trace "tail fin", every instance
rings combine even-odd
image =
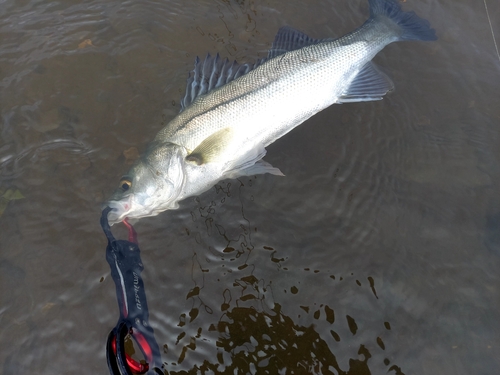
[[[429,41],[436,40],[437,38],[435,30],[430,27],[430,23],[426,20],[421,18],[414,12],[404,12],[396,0],[369,0],[370,10],[371,17],[384,16],[388,18],[397,25],[398,25],[401,31],[400,40],[416,40]]]

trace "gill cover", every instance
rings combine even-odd
[[[121,178],[119,186],[106,204],[113,209],[110,213],[108,218],[111,225],[124,220],[126,217],[137,218],[156,215],[164,210],[177,207],[177,199],[184,185],[184,159],[187,151],[182,147],[172,143],[155,141],[148,148],[145,154],[135,162],[127,174]]]

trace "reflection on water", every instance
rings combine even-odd
[[[206,360],[201,366],[197,366],[188,372],[196,373],[198,370],[231,373],[255,373],[258,369],[259,373],[295,373],[299,372],[330,374],[369,374],[368,361],[372,354],[361,344],[357,354],[364,356],[363,360],[355,359],[349,359],[349,371],[343,371],[339,366],[334,354],[330,350],[327,344],[315,330],[312,326],[306,327],[296,325],[291,318],[283,314],[279,304],[275,304],[271,314],[260,312],[252,308],[244,307],[236,307],[226,313],[224,317],[216,326],[212,325],[209,329],[216,331],[221,335],[214,345],[221,349],[217,356],[217,363],[211,363]],[[187,349],[196,350],[195,340],[188,345],[184,346],[179,362],[183,361]],[[222,350],[231,355],[229,364],[224,362],[224,355]],[[333,311],[326,305],[325,310],[330,315],[333,324]],[[329,331],[337,341],[341,341],[338,335],[333,330]],[[383,340],[376,338],[379,345],[384,348]],[[355,326],[354,320],[347,316],[351,325]],[[171,374],[181,373],[172,370]],[[386,359],[386,364],[391,362]],[[396,369],[397,365],[390,368]]]
[[[281,169],[287,177],[262,176],[222,182],[202,196],[184,201],[180,209],[140,221],[136,226],[141,246],[150,315],[167,373],[243,372],[365,374],[492,374],[500,371],[499,225],[500,141],[497,79],[500,68],[483,2],[409,1],[402,5],[429,19],[440,37],[436,43],[402,43],[389,46],[375,60],[395,81],[396,90],[380,102],[332,106],[269,147],[266,160]],[[247,62],[265,56],[278,27],[289,24],[317,38],[338,36],[360,25],[368,13],[367,1],[272,1],[263,0],[127,1],[54,2],[27,0],[1,3],[0,12],[0,206],[0,373],[107,373],[104,344],[117,315],[113,284],[104,256],[106,243],[99,226],[100,205],[121,175],[163,125],[178,112],[186,78],[195,57],[209,52]],[[500,36],[499,5],[487,1],[493,32]],[[125,228],[116,227],[116,235],[126,239]]]
[[[245,189],[252,188],[256,180],[247,179],[217,185],[212,199],[206,206],[197,198],[196,211],[190,211],[191,220],[196,224],[184,233],[198,245],[206,246],[208,251],[201,253],[195,252],[190,261],[192,288],[186,293],[187,311],[180,314],[175,331],[155,328],[160,343],[164,339],[164,359],[166,368],[171,374],[216,372],[233,373],[236,368],[242,373],[308,373],[369,374],[379,370],[403,373],[386,347],[392,340],[391,324],[376,313],[379,297],[375,279],[370,276],[361,278],[352,273],[344,275],[328,273],[320,266],[315,269],[304,267],[293,270],[287,267],[288,261],[281,251],[267,245],[256,246],[259,231],[246,216],[245,209],[252,209],[253,195],[246,198]],[[342,296],[348,296],[352,304],[357,298],[360,302],[356,309],[341,305]],[[287,273],[300,273],[301,277],[288,278]],[[237,199],[235,209],[224,209]],[[169,340],[163,337],[176,337],[175,343]],[[197,350],[204,354],[200,357],[196,355]],[[311,297],[306,294],[321,292]],[[369,360],[379,362],[372,366]]]
[[[252,299],[252,305],[259,305],[256,301],[263,303],[262,292],[266,293],[266,287],[262,288],[259,282],[252,274],[236,281],[237,287],[241,288],[241,296],[233,302],[231,292],[228,288],[223,292],[224,300],[220,307],[222,315],[218,322],[209,326],[208,331],[217,333],[218,337],[215,341],[217,362],[207,359],[186,372],[180,371],[171,371],[170,374],[193,373],[202,372],[210,370],[222,373],[255,373],[288,373],[357,374],[371,374],[368,363],[372,356],[366,345],[360,344],[357,354],[362,356],[362,359],[350,358],[347,371],[341,369],[335,356],[327,342],[321,336],[327,332],[316,332],[314,324],[303,326],[296,324],[292,318],[283,313],[281,305],[277,303],[268,311],[252,306],[244,306]],[[333,327],[335,320],[335,311],[327,305],[319,304],[313,312],[309,306],[300,306],[303,315],[312,321],[324,320]],[[176,363],[170,365],[181,364],[190,350],[196,350],[197,340],[203,340],[202,329],[199,328],[196,336],[189,338],[189,343],[182,346],[182,351]],[[352,335],[356,335],[358,328],[355,319],[346,314],[346,323]],[[375,348],[374,341],[378,346],[377,350],[385,350],[385,345],[381,337],[376,337],[369,347]],[[333,328],[328,331],[336,342],[340,342],[341,338]],[[199,312],[196,307],[189,312],[190,322],[196,318]],[[183,341],[188,342],[183,331],[177,338],[176,345]],[[198,294],[200,289],[196,287],[188,294],[188,298]],[[393,365],[388,368],[399,374],[401,370],[398,366]],[[186,324],[184,315],[179,324],[180,328]],[[382,364],[389,366],[391,361],[386,357]],[[292,286],[291,293],[296,294],[298,289]],[[386,329],[390,329],[390,323],[384,322]]]

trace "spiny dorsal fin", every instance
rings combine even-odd
[[[181,112],[199,96],[205,94],[214,89],[230,82],[256,68],[268,60],[279,55],[311,45],[335,39],[314,39],[299,31],[288,26],[284,26],[279,29],[276,35],[271,48],[268,53],[267,58],[259,59],[254,63],[240,64],[235,61],[230,61],[227,59],[222,59],[218,53],[213,57],[208,53],[204,60],[196,57],[193,71],[190,72],[187,82],[186,92],[180,103]]]
[[[372,62],[368,62],[361,70],[352,82],[348,89],[338,98],[337,102],[341,103],[367,101],[381,100],[386,93],[394,89],[394,85],[390,78],[380,71]]]
[[[310,37],[304,33],[289,26],[284,26],[279,29],[276,35],[271,48],[268,53],[268,59],[270,59],[283,54],[289,51],[293,51],[311,45],[317,44],[326,41],[332,41],[335,39],[315,39]]]
[[[259,59],[254,63],[240,64],[235,61],[230,62],[227,58],[223,59],[217,54],[213,57],[208,53],[203,61],[196,57],[193,71],[191,71],[187,81],[186,93],[180,104],[181,108],[181,112],[199,96],[207,93],[212,90],[225,84],[247,73],[262,64],[267,59]]]

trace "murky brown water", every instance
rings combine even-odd
[[[143,273],[153,325],[168,373],[212,371],[245,373],[424,374],[491,374],[500,373],[500,166],[500,110],[498,106],[500,67],[483,2],[438,0],[411,1],[404,5],[430,20],[440,39],[434,43],[400,43],[389,46],[375,59],[393,78],[397,90],[380,102],[332,106],[268,148],[266,160],[286,173],[284,178],[268,175],[223,182],[198,198],[187,199],[179,210],[139,221],[137,225],[145,269]],[[246,62],[265,55],[279,26],[289,24],[315,37],[338,36],[362,24],[368,13],[367,1],[243,1],[64,1],[0,1],[0,196],[0,374],[107,373],[104,344],[118,317],[114,287],[104,255],[106,242],[99,226],[100,206],[135,156],[178,111],[184,83],[195,57],[211,51]],[[493,30],[500,37],[500,5],[488,0]],[[114,233],[124,238],[124,228],[115,228]]]

